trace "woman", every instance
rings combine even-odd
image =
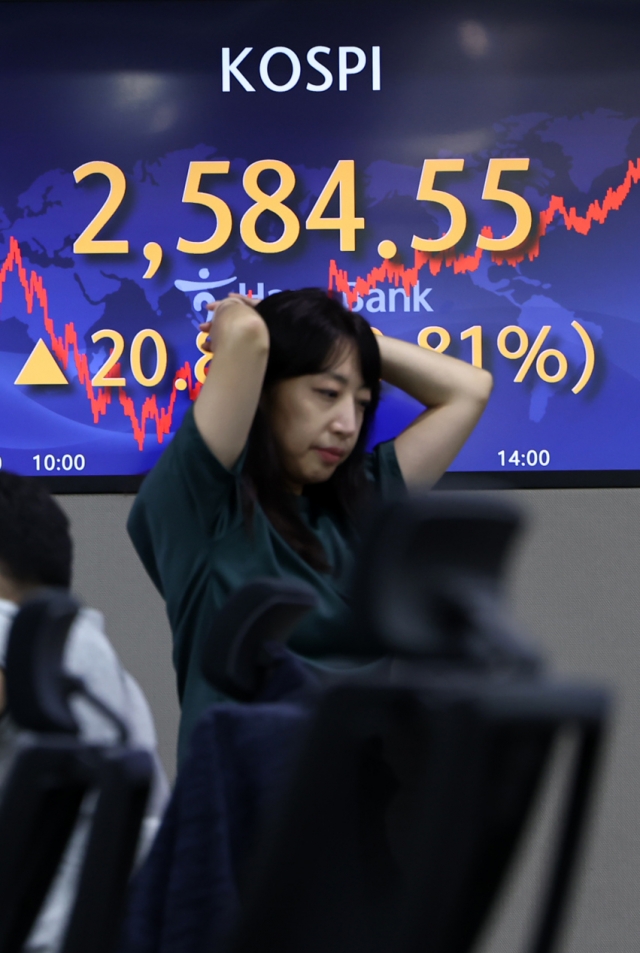
[[[214,357],[198,398],[166,452],[144,482],[129,518],[129,533],[150,576],[165,599],[174,639],[174,659],[182,708],[179,753],[184,754],[189,734],[200,713],[218,696],[200,674],[200,652],[215,613],[231,593],[256,576],[294,576],[314,586],[320,603],[296,628],[287,645],[301,654],[316,658],[345,651],[341,623],[348,615],[345,599],[352,557],[351,526],[356,503],[373,487],[385,498],[409,487],[430,487],[450,465],[476,424],[488,400],[492,382],[490,374],[458,360],[392,338],[374,335],[366,321],[320,290],[310,290],[277,293],[257,304],[236,294],[211,306],[215,319],[204,324]],[[379,397],[380,378],[398,387],[428,407],[401,435],[365,456],[364,445]]]

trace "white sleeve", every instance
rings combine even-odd
[[[81,678],[91,693],[112,710],[130,727],[130,717],[124,671],[114,650],[104,633],[104,622],[101,613],[90,609],[81,609],[71,628],[63,654],[63,667],[68,673]],[[78,722],[82,739],[92,743],[107,743],[116,741],[118,737],[117,729],[109,719],[81,696],[71,695],[70,705]]]
[[[104,617],[94,609],[82,609],[71,630],[64,653],[63,664],[69,673],[82,678],[88,689],[123,720],[129,729],[131,746],[148,750],[154,761],[154,781],[146,817],[160,817],[168,798],[169,785],[157,751],[157,737],[150,707],[138,683],[122,666],[114,649],[104,633]],[[81,696],[71,697],[70,704],[81,728],[81,735],[84,740],[96,743],[113,742],[117,740],[117,731],[109,720]]]
[[[169,785],[157,751],[157,739],[152,714],[146,699],[138,683],[122,666],[116,653],[104,632],[104,618],[97,610],[82,608],[72,626],[63,652],[63,666],[68,673],[82,679],[91,693],[112,710],[129,728],[131,746],[148,750],[154,761],[154,781],[146,817],[156,818],[160,816],[168,798]],[[118,732],[112,721],[81,696],[75,695],[70,698],[70,706],[79,725],[81,738],[89,743],[108,744],[118,741]],[[0,599],[0,668],[4,666],[9,631],[18,607],[14,604]]]
[[[129,724],[127,707],[128,701],[123,670],[115,653],[104,633],[104,627],[102,615],[94,610],[81,609],[70,631],[63,654],[63,666],[70,673],[83,679],[90,691],[106,704],[113,708],[118,715]],[[111,722],[83,699],[72,698],[70,704],[80,726],[82,739],[91,742],[111,742],[116,740],[117,732]],[[5,668],[6,654],[11,627],[19,607],[10,601],[0,599],[0,668]]]

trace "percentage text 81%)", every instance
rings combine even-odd
[[[569,363],[564,353],[556,348],[542,348],[552,329],[551,325],[542,325],[532,345],[525,329],[517,325],[508,325],[499,331],[496,342],[499,353],[504,357],[511,360],[523,360],[514,379],[514,383],[522,383],[533,366],[540,379],[548,383],[558,383],[568,375]],[[578,321],[573,321],[571,325],[578,335],[584,348],[585,360],[581,375],[571,390],[575,395],[583,390],[591,378],[595,364],[595,350],[589,334]],[[451,333],[445,328],[434,325],[422,329],[418,334],[417,343],[422,347],[441,352],[446,351],[451,343]],[[471,340],[471,363],[478,367],[483,367],[483,329],[479,324],[461,331],[460,341]]]

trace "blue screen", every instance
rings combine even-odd
[[[96,5],[126,40],[125,6],[145,7],[154,49],[129,41],[121,62],[98,55],[90,69],[80,34],[72,34],[58,62],[5,61],[0,119],[0,453],[3,467],[28,475],[123,477],[146,473],[167,445],[203,382],[209,364],[198,329],[207,304],[237,290],[260,297],[281,289],[317,286],[334,290],[378,330],[491,369],[496,387],[484,417],[450,469],[467,473],[499,473],[639,470],[640,340],[640,72],[612,53],[625,35],[631,49],[638,30],[624,19],[584,23],[562,18],[534,23],[464,14],[439,17],[425,5],[389,5],[241,4],[158,5],[159,25],[152,4]],[[421,410],[410,398],[387,387],[375,427],[374,442],[395,436]],[[182,5],[191,34],[180,33]]]

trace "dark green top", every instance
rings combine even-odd
[[[334,573],[321,573],[311,567],[276,531],[257,504],[250,529],[246,528],[241,505],[239,481],[243,457],[230,471],[223,467],[201,439],[190,410],[167,450],[143,482],[128,521],[128,531],[145,568],[165,600],[174,641],[173,656],[182,708],[179,749],[182,755],[192,728],[202,711],[220,697],[200,673],[201,646],[209,634],[214,614],[234,591],[256,576],[294,577],[312,585],[319,597],[319,605],[298,624],[287,644],[298,653],[315,658],[345,652],[344,622],[348,617],[346,598],[353,553],[343,530],[330,513],[321,511],[311,518],[304,495],[299,502],[301,515],[322,543]],[[393,497],[405,488],[392,441],[378,445],[368,459],[368,472],[383,498]]]

